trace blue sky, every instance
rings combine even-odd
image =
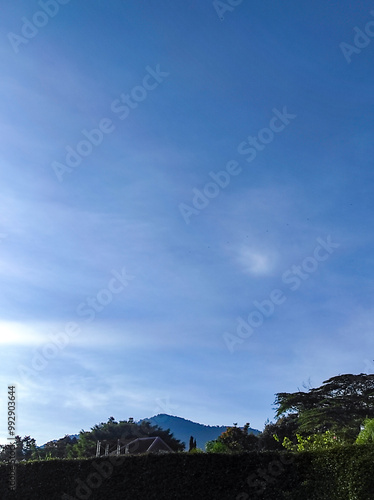
[[[374,373],[372,216],[373,208],[374,16],[371,2],[230,1],[177,0],[40,2],[23,0],[2,7],[0,52],[2,61],[1,92],[1,160],[0,267],[1,419],[0,442],[6,442],[6,387],[13,382],[17,388],[17,434],[34,436],[39,444],[109,419],[143,418],[166,412],[209,425],[250,424],[261,431],[267,418],[274,419],[274,393],[319,386],[325,379],[343,373]]]

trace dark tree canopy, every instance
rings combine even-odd
[[[78,442],[70,449],[70,457],[84,457],[95,456],[97,440],[107,444],[112,448],[116,446],[119,439],[122,445],[137,438],[150,437],[160,437],[174,451],[184,451],[184,444],[175,438],[169,429],[164,430],[157,426],[152,426],[147,420],[140,423],[136,423],[132,420],[116,422],[113,417],[110,417],[107,423],[103,423],[97,424],[91,428],[91,431],[81,431]]]
[[[217,441],[221,443],[227,447],[230,451],[235,452],[240,452],[253,450],[257,448],[258,442],[258,438],[252,433],[248,433],[250,425],[249,423],[246,423],[243,428],[237,427],[236,423],[233,427],[228,427],[226,431],[225,431],[218,437]]]
[[[34,458],[35,453],[36,449],[36,443],[35,439],[25,435],[22,439],[20,435],[16,435],[14,444],[15,450],[15,457],[17,461],[25,460],[29,460],[30,458]],[[12,454],[13,449],[13,445],[0,445],[0,461],[8,461]]]
[[[196,449],[197,446],[196,439],[193,438],[193,436],[190,436],[189,445],[189,451],[191,451],[195,449]]]
[[[357,375],[346,374],[333,377],[323,382],[322,386],[305,392],[287,393],[276,393],[275,405],[278,407],[277,416],[297,414],[299,431],[306,433],[324,432],[328,430],[340,430],[348,436],[354,437],[359,433],[360,426],[365,418],[374,418],[374,375],[361,374]]]
[[[45,444],[43,448],[39,448],[37,454],[39,458],[66,458],[69,454],[69,453],[72,448],[78,441],[76,437],[72,437],[68,435],[66,435],[58,440],[50,441]]]
[[[298,432],[298,426],[297,422],[298,418],[296,414],[290,414],[279,418],[275,423],[271,422],[265,425],[264,429],[258,437],[259,443],[259,449],[268,450],[284,450],[282,443],[285,437],[289,438],[292,442],[295,440],[296,433]],[[278,439],[274,440],[274,435],[276,435]]]

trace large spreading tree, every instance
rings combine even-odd
[[[348,440],[353,440],[358,434],[363,421],[367,418],[374,418],[374,375],[361,374],[357,375],[346,374],[333,377],[323,382],[323,385],[307,392],[281,393],[276,394],[275,404],[278,408],[276,413],[277,417],[289,415],[296,415],[298,432],[306,434],[322,433],[328,430],[333,430],[343,436]]]

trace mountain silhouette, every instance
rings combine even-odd
[[[148,421],[152,425],[156,425],[165,430],[169,429],[175,438],[185,443],[186,449],[188,452],[188,444],[191,435],[197,440],[197,447],[203,449],[205,452],[205,445],[207,441],[214,440],[226,430],[228,426],[211,426],[198,423],[179,417],[166,414],[159,414],[152,417],[140,420],[139,423],[143,421]],[[255,429],[249,428],[249,432],[258,435],[261,431]]]

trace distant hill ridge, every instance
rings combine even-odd
[[[205,452],[205,445],[207,441],[214,440],[226,430],[229,426],[211,426],[194,422],[183,418],[166,414],[159,414],[152,417],[139,420],[137,423],[141,423],[143,421],[147,421],[152,425],[156,425],[165,430],[169,429],[175,438],[185,443],[186,451],[188,451],[190,436],[193,436],[197,443],[197,447],[203,449]],[[261,431],[249,427],[249,432],[258,435]],[[79,439],[79,434],[70,434],[69,437]],[[39,447],[44,448],[45,444]],[[51,441],[58,441],[55,439]]]
[[[175,438],[185,443],[187,452],[188,450],[189,440],[191,435],[196,439],[198,448],[205,450],[205,445],[207,441],[214,440],[226,430],[228,426],[211,426],[198,423],[179,417],[166,414],[159,414],[152,417],[140,420],[139,422],[146,421],[150,422],[151,425],[156,425],[165,430],[169,429]],[[256,429],[250,428],[248,431],[256,435],[262,432]]]

